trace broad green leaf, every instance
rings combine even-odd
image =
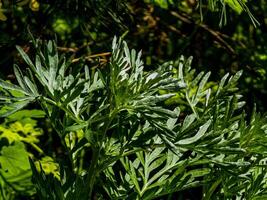
[[[29,165],[28,155],[24,147],[23,143],[19,142],[15,142],[14,145],[7,146],[3,146],[0,153],[1,153],[0,157],[1,169],[0,167],[1,173],[5,176],[9,177],[18,175],[21,171],[25,171],[30,169],[30,163]]]

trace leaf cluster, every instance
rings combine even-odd
[[[21,72],[16,65],[14,68],[18,86],[1,80],[0,84],[2,88],[1,104],[5,106],[2,112],[2,116],[6,116],[32,103],[38,103],[49,118],[60,138],[62,147],[65,152],[59,160],[60,166],[59,176],[47,175],[40,165],[40,173],[31,160],[33,179],[37,192],[41,199],[86,199],[90,198],[109,199],[153,199],[196,187],[203,187],[203,199],[218,198],[230,199],[235,198],[260,198],[266,195],[264,168],[266,150],[263,143],[267,129],[265,116],[261,116],[255,112],[250,121],[246,121],[246,116],[242,108],[244,104],[242,96],[238,94],[237,82],[241,75],[241,71],[232,76],[226,74],[221,80],[216,87],[212,88],[208,81],[210,73],[201,72],[195,76],[195,70],[191,69],[191,58],[187,59],[183,57],[176,61],[163,64],[157,70],[148,72],[144,70],[144,65],[141,59],[141,53],[129,48],[126,42],[115,37],[112,44],[112,52],[108,64],[102,69],[90,69],[86,66],[80,67],[74,66],[63,57],[59,56],[55,43],[50,40],[43,49],[40,41],[32,40],[38,52],[33,60],[18,46],[19,52],[29,67],[27,74]],[[167,107],[164,102],[179,93],[183,108],[178,104],[173,108]]]

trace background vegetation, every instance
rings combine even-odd
[[[1,84],[1,111],[2,119],[0,127],[1,149],[0,164],[0,182],[2,199],[42,198],[47,199],[81,199],[80,195],[91,191],[91,197],[102,199],[150,199],[154,198],[173,199],[210,199],[236,198],[245,199],[266,199],[265,157],[266,151],[264,142],[266,137],[265,117],[255,112],[255,108],[262,113],[266,112],[267,85],[266,74],[267,51],[266,47],[267,37],[267,3],[263,0],[256,1],[244,0],[142,0],[138,1],[108,0],[103,1],[85,0],[80,1],[72,0],[0,0],[0,68]],[[105,84],[110,86],[92,93],[91,100],[94,106],[113,105],[113,98],[128,100],[137,107],[127,113],[119,112],[107,126],[108,137],[105,152],[99,160],[99,165],[107,159],[125,155],[121,161],[102,171],[88,190],[77,194],[75,187],[82,187],[83,175],[92,171],[85,171],[91,167],[94,150],[99,147],[98,139],[88,137],[83,122],[89,120],[88,113],[72,116],[69,103],[85,96],[79,96],[69,89],[58,100],[52,90],[64,91],[67,86],[60,89],[47,86],[35,76],[36,56],[44,54],[45,59],[41,63],[49,69],[48,55],[59,56],[58,71],[63,61],[63,54],[66,58],[66,74],[83,75],[86,64],[92,81],[96,75],[99,82],[88,82],[92,85]],[[111,49],[114,36],[121,37],[126,41],[130,49],[142,50],[142,60],[146,76],[155,71],[161,74],[170,73],[160,78],[174,78],[181,89],[173,93],[165,84],[157,91],[149,87],[137,93],[144,98],[148,95],[174,95],[156,102],[157,107],[169,110],[155,110],[153,105],[143,105],[151,107],[139,108],[137,103],[140,99],[122,95],[124,91],[136,96],[136,93],[123,88],[116,94],[109,91],[116,82],[110,66],[118,64],[118,75],[124,68],[119,63],[119,57],[114,58],[114,51],[125,51],[117,38],[118,47]],[[56,104],[64,100],[66,104],[56,109],[45,103],[40,99],[35,103],[37,96],[46,97]],[[27,88],[26,101],[18,104],[18,98],[24,98],[19,91],[11,87],[9,83],[19,84],[23,89]],[[162,132],[170,131],[184,133],[184,137],[169,135],[168,138],[160,137]],[[82,146],[83,148],[73,160],[65,150],[77,150]],[[119,153],[113,149],[118,143],[130,146]],[[124,59],[132,59],[137,62],[139,58],[132,53],[120,55]],[[126,141],[113,135],[117,131],[129,134]],[[43,184],[50,181],[51,185],[60,185],[56,192],[51,188],[45,188]],[[79,93],[84,93],[79,80],[73,88]],[[70,175],[73,171],[80,179],[71,176],[63,185],[64,174]],[[101,122],[103,116],[109,115],[105,109],[97,114]],[[17,74],[21,74],[26,86],[22,87]],[[166,167],[153,163],[154,158],[157,162],[167,162]],[[139,119],[142,108],[146,117],[144,121]],[[127,132],[137,122],[135,133]],[[70,128],[62,134],[62,123]],[[141,142],[136,138],[141,131],[144,135]],[[149,164],[158,172],[147,172]],[[154,136],[147,127],[148,122],[154,129]],[[146,173],[151,174],[152,181],[144,179]],[[126,70],[124,75],[128,78],[134,75]],[[101,187],[101,181],[113,184]],[[64,172],[64,168],[71,165],[73,169]],[[77,183],[72,191],[69,182]],[[163,180],[154,177],[157,173],[161,174]],[[103,131],[101,126],[96,128],[93,132]],[[136,147],[145,150],[135,154]],[[127,122],[123,123],[119,120],[127,116]],[[158,148],[151,147],[150,144],[160,144]],[[97,188],[100,193],[92,192],[92,188]],[[231,82],[227,73],[235,77]],[[75,196],[67,196],[70,189]],[[87,77],[81,77],[81,81],[87,82]],[[131,85],[122,78],[122,84]],[[46,193],[56,194],[47,198]],[[110,100],[102,99],[110,94]],[[96,147],[88,145],[96,141]],[[244,73],[239,80],[240,70]],[[64,114],[68,113],[69,118],[65,119]],[[196,133],[198,137],[193,137],[192,133]],[[219,133],[223,133],[223,138],[219,137]],[[66,79],[71,85],[71,78]],[[176,118],[169,111],[175,112]],[[29,61],[33,60],[34,68]],[[71,139],[65,138],[66,133]],[[150,136],[154,141],[147,140]],[[32,162],[27,162],[29,156]],[[16,103],[8,107],[9,103]],[[168,170],[175,170],[168,174]],[[35,179],[31,179],[33,172]],[[112,187],[115,181],[116,187]]]

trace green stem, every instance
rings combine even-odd
[[[89,199],[92,199],[92,193],[94,186],[96,178],[101,171],[98,168],[98,162],[100,157],[100,153],[102,149],[104,140],[105,140],[106,134],[114,118],[117,114],[119,111],[118,109],[114,109],[109,115],[109,119],[103,131],[101,141],[100,139],[100,144],[99,146],[95,146],[93,150],[92,161],[91,165],[90,166],[86,182],[89,182],[88,186],[90,187],[89,190]]]
[[[89,169],[88,178],[86,179],[89,179],[89,199],[92,199],[92,193],[95,181],[97,174],[97,169],[96,171],[97,166],[98,158],[99,160],[99,155],[98,151],[94,151],[93,154],[92,158],[92,162]]]
[[[44,154],[43,150],[36,145],[36,144],[23,140],[22,141],[30,145],[31,146],[42,155],[44,155]]]
[[[110,160],[105,161],[105,163],[99,167],[99,171],[104,171],[107,167],[108,169],[108,166],[114,162],[115,162],[122,158],[136,153],[142,151],[151,151],[152,149],[161,148],[159,147],[163,147],[166,145],[164,144],[156,144],[152,145],[148,145],[141,148],[139,148],[133,149],[121,154],[114,158]]]
[[[85,150],[83,149],[80,154],[80,159],[79,163],[78,174],[81,174],[83,168],[83,164],[84,160]]]
[[[65,141],[65,137],[64,139],[65,133],[65,129],[60,129],[52,122],[54,121],[50,119],[52,123],[52,125],[55,131],[57,132],[59,137],[60,137],[60,141],[62,145],[66,151],[68,161],[72,171],[74,172],[75,170],[75,168],[72,154]],[[64,116],[68,116],[77,123],[81,123],[82,121],[78,119],[76,119],[78,118],[66,108],[52,100],[46,97],[41,96],[40,99],[44,101],[44,103],[43,104],[40,100],[40,104],[44,111],[45,109],[46,111],[48,116],[50,117],[49,115],[49,111],[48,111],[46,103],[50,104],[57,107],[65,112],[67,115]]]
[[[66,108],[59,103],[56,102],[46,97],[42,97],[42,99],[48,103],[53,105],[59,108],[69,115],[71,119],[75,121],[75,122],[79,124],[83,122],[82,120],[81,120]]]

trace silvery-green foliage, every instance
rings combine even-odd
[[[145,71],[140,52],[129,49],[125,42],[115,37],[112,44],[112,53],[108,64],[101,70],[92,70],[86,67],[73,66],[62,57],[58,55],[55,43],[50,41],[43,50],[39,41],[34,41],[37,51],[34,61],[18,46],[19,52],[29,67],[27,74],[22,73],[18,67],[14,67],[16,77],[19,85],[15,85],[1,80],[2,93],[0,99],[3,106],[1,110],[2,116],[6,116],[26,106],[30,103],[37,103],[43,108],[61,139],[62,145],[66,153],[61,165],[60,180],[54,178],[37,171],[32,162],[33,178],[40,199],[89,199],[93,197],[101,199],[152,199],[199,186],[203,187],[203,199],[238,198],[260,199],[266,192],[266,181],[264,164],[266,148],[264,144],[267,129],[265,117],[255,113],[250,121],[246,121],[246,116],[242,110],[243,103],[236,87],[241,71],[232,76],[226,74],[215,88],[210,87],[208,79],[211,73],[201,72],[195,76],[195,70],[191,69],[191,58],[186,59],[182,57],[176,61],[163,64],[157,70],[149,72]],[[165,105],[165,101],[172,98],[178,94],[179,100],[172,109]],[[81,138],[73,137],[76,131],[83,133]]]

